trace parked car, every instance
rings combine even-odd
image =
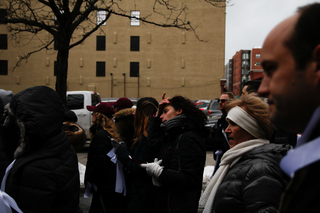
[[[81,126],[84,130],[87,137],[88,138],[89,129],[92,123],[91,118],[91,112],[87,110],[86,106],[89,105],[93,106],[94,105],[98,104],[101,100],[99,93],[98,93],[91,91],[68,91],[67,94],[67,108],[73,111],[76,115],[78,119],[77,124]]]
[[[198,100],[194,102],[198,109],[199,108],[201,110],[205,110],[208,106],[210,102],[210,100]]]

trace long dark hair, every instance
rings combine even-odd
[[[202,127],[206,124],[207,118],[203,112],[195,106],[195,104],[189,99],[185,97],[181,96],[174,96],[173,98],[169,99],[170,103],[170,104],[176,111],[180,109],[181,109],[183,114],[187,116],[188,120],[189,119],[197,125],[201,126]]]
[[[158,103],[155,98],[149,97],[145,97],[138,100],[137,105],[135,119],[134,123],[135,127],[135,135],[136,137],[132,146],[141,139],[143,135],[146,137],[147,137],[147,126],[149,119],[150,114],[155,114],[158,108]]]

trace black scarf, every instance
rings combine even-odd
[[[165,128],[166,132],[170,132],[169,131],[178,127],[180,127],[184,125],[184,124],[187,120],[187,116],[183,114],[180,114],[175,117],[169,120],[164,123],[161,124],[161,127]]]

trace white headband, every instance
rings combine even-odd
[[[238,106],[236,106],[229,111],[227,117],[229,119],[235,123],[246,131],[252,135],[257,138],[262,138],[262,139],[266,138],[266,134],[265,132],[260,126],[255,119],[251,116],[244,110]]]

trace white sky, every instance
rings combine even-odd
[[[270,31],[279,23],[286,18],[294,14],[299,6],[302,6],[311,3],[320,1],[312,0],[231,0],[232,6],[227,7],[226,12],[226,35],[225,58],[225,65],[238,50],[245,49],[251,50],[255,46],[262,46],[264,40]]]

